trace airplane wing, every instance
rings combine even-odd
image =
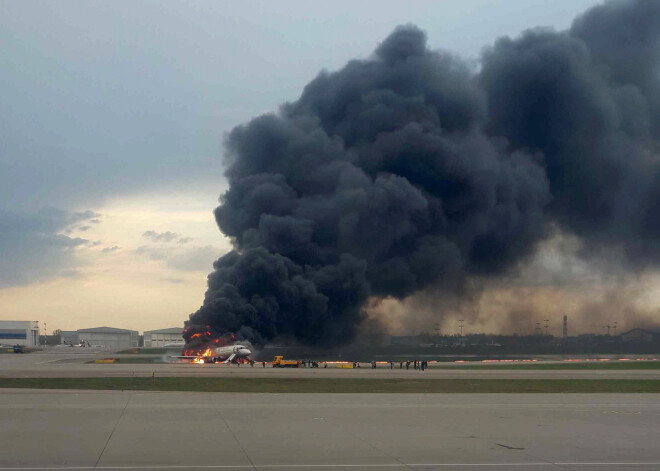
[[[229,363],[235,358],[236,354],[234,353],[224,361],[221,363]]]

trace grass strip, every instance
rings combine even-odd
[[[350,378],[343,379],[325,378],[247,378],[119,377],[89,378],[0,378],[0,388],[67,389],[96,390],[167,391],[270,393],[660,393],[660,380],[619,380],[510,379],[372,379]]]

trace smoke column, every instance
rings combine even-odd
[[[622,250],[624,265],[635,271],[658,263],[660,235],[660,171],[657,140],[660,132],[660,1],[609,2],[579,16],[568,31],[530,30],[517,39],[502,38],[484,52],[478,74],[452,53],[428,50],[424,33],[412,24],[396,28],[376,49],[370,60],[353,60],[338,72],[323,72],[305,87],[300,98],[231,131],[226,142],[228,188],[214,214],[219,227],[232,241],[234,250],[215,261],[202,307],[190,317],[188,335],[207,326],[217,333],[234,333],[259,345],[275,338],[290,338],[306,344],[327,345],[350,342],[365,317],[364,308],[369,299],[403,299],[430,289],[456,293],[467,278],[478,277],[497,279],[531,255],[557,229],[585,241],[585,257],[603,257],[609,250]]]

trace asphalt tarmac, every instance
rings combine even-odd
[[[260,364],[242,366],[218,364],[162,363],[132,364],[128,363],[102,364],[87,364],[88,361],[105,357],[135,358],[140,356],[133,354],[124,355],[109,353],[90,353],[83,350],[72,353],[58,351],[26,354],[0,354],[0,378],[61,377],[124,377],[128,376],[145,377],[157,376],[162,377],[269,377],[288,378],[321,377],[362,378],[450,378],[477,379],[481,378],[500,379],[660,379],[660,369],[636,370],[520,370],[485,369],[471,370],[458,367],[437,369],[431,368],[424,371],[399,369],[397,364],[393,370],[383,364],[374,370],[367,366],[357,369],[341,369],[334,367],[322,368],[290,368],[282,369],[269,367],[262,368]]]
[[[658,433],[660,429],[660,395],[500,394],[491,395],[397,394],[283,394],[111,392],[0,390],[0,470],[54,469],[65,470],[103,469],[126,470],[361,470],[370,469],[403,470],[628,470],[656,470],[660,468]]]

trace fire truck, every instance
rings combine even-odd
[[[272,364],[273,368],[284,368],[286,367],[297,368],[301,366],[301,361],[295,360],[285,360],[283,356],[275,356],[273,361]]]

